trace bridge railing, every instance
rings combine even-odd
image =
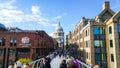
[[[79,64],[79,68],[92,68],[92,67],[79,60],[77,59],[76,59]]]
[[[42,60],[42,58],[36,60],[28,63],[30,64],[29,65],[33,67],[31,68],[39,68],[40,63]],[[52,54],[48,55],[52,60],[54,56],[54,55],[55,54]],[[46,57],[47,57],[47,56],[46,55]]]

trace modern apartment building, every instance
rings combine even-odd
[[[113,10],[111,10],[109,1],[105,1],[103,4],[103,8],[100,14],[98,15],[94,18],[87,18],[83,17],[82,19],[68,35],[68,43],[69,45],[74,44],[78,46],[79,47],[78,50],[79,55],[78,58],[82,61],[91,66],[96,65],[94,64],[99,64],[100,66],[100,68],[120,68],[120,11],[116,13],[115,14]]]
[[[6,27],[4,25],[0,24],[0,68],[8,68],[8,65],[13,64],[14,64],[15,61],[21,58],[30,58],[32,60],[38,59],[39,58],[43,56],[43,55],[46,56],[49,52],[53,52],[54,50],[54,45],[53,38],[52,38],[45,33],[47,32],[40,30],[22,30],[18,28],[10,28],[6,29]]]

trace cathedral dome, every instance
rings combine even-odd
[[[58,32],[63,32],[63,28],[59,25],[61,24],[59,23],[55,31]]]

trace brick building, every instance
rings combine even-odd
[[[22,30],[18,28],[7,28],[7,29],[3,26],[5,25],[0,24],[0,68],[7,68],[8,66],[8,65],[12,64],[17,60],[21,58],[29,58],[33,60],[34,60],[44,55],[46,55],[50,52],[54,51],[54,46],[53,39],[49,36],[43,31],[39,30]]]

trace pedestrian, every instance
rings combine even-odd
[[[47,60],[50,64],[51,60],[50,56],[47,56]]]
[[[100,68],[99,65],[94,65],[94,67],[92,68]]]
[[[16,61],[18,62],[14,63],[14,68],[21,68],[21,64],[22,65],[20,61]]]
[[[69,68],[77,68],[74,63],[75,62],[71,62],[69,66]]]
[[[29,64],[25,63],[23,64],[23,68],[30,68]]]
[[[60,67],[58,68],[67,68],[66,60],[62,60],[60,64]]]
[[[77,67],[75,68],[79,68],[79,63],[76,59],[73,61],[75,66]]]
[[[73,62],[70,56],[68,55],[67,54],[66,64],[67,62],[67,67],[70,68],[72,67],[70,66],[74,63]]]
[[[40,64],[40,68],[44,68],[43,58],[42,60],[41,58]]]
[[[51,66],[49,62],[48,62],[46,57],[44,57],[43,60],[43,67],[40,68],[51,68]]]
[[[99,63],[98,65],[97,61],[93,67],[94,68],[100,68]]]

